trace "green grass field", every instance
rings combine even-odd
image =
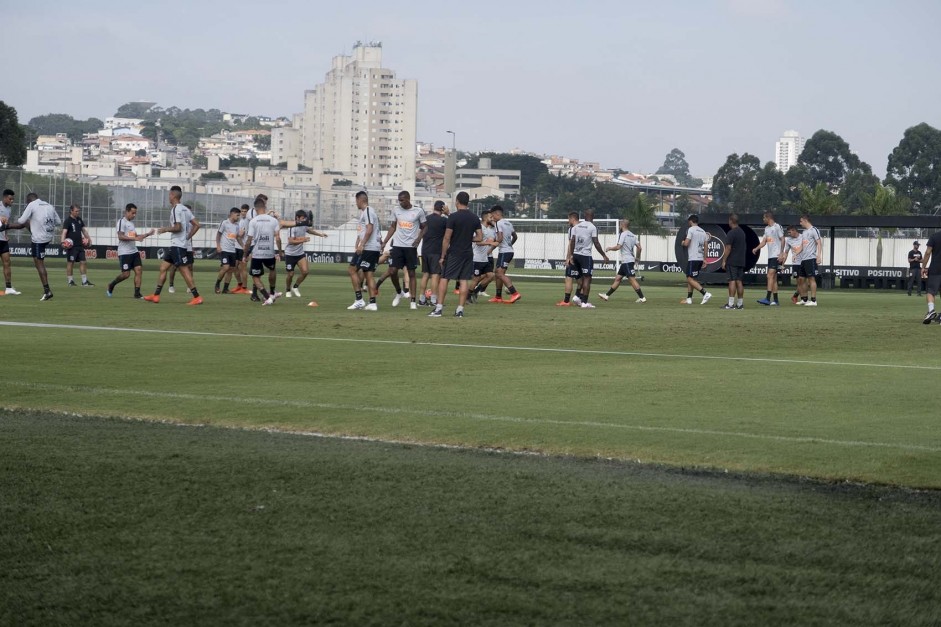
[[[593,311],[556,307],[562,283],[520,281],[523,299],[515,305],[472,305],[463,320],[391,307],[391,285],[383,286],[378,313],[346,311],[353,295],[340,267],[316,267],[297,298],[264,309],[242,297],[213,295],[211,272],[197,273],[206,304],[188,308],[183,290],[154,305],[132,300],[129,280],[108,300],[103,287],[115,273],[110,263],[93,267],[94,289],[65,288],[62,267],[52,268],[54,300],[43,303],[34,270],[18,261],[14,279],[23,296],[0,298],[3,346],[2,457],[9,558],[19,576],[10,598],[25,623],[140,621],[259,622],[271,611],[272,622],[427,623],[588,623],[609,622],[751,624],[757,622],[930,624],[937,619],[939,546],[941,442],[933,400],[941,365],[935,350],[941,327],[920,324],[925,302],[898,293],[822,291],[818,309],[759,307],[760,291],[747,292],[745,311],[722,312],[723,286],[708,306],[677,304],[685,292],[676,277],[652,277],[642,306],[627,285]],[[219,429],[182,429],[106,417],[363,437],[386,443],[327,440]],[[269,486],[283,484],[293,500],[277,507],[274,536],[249,504]],[[84,574],[110,567],[119,577],[83,603]],[[42,541],[59,540],[70,560],[28,538],[49,519]],[[545,453],[536,458],[479,453],[468,448]],[[140,562],[155,552],[166,555],[151,569]],[[413,443],[452,445],[460,450],[417,448]],[[151,291],[157,272],[145,271],[144,292]],[[206,519],[220,537],[199,530]],[[295,602],[273,610],[282,596]],[[66,533],[70,514],[78,527]]]

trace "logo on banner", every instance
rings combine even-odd
[[[725,244],[720,238],[715,235],[710,233],[710,237],[706,243],[704,253],[704,266],[708,266],[720,262],[724,254]]]

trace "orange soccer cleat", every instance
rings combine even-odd
[[[489,303],[502,303],[505,301],[501,298],[503,297],[496,296],[488,300]]]
[[[148,296],[144,296],[143,300],[148,301],[146,302],[159,303],[160,301],[160,296],[158,295],[146,295]]]
[[[203,304],[203,300],[201,296],[198,296],[193,298],[186,304],[191,306]]]
[[[510,304],[514,303],[520,299],[522,295],[518,292],[514,292],[506,301],[503,301],[508,304]]]
[[[572,303],[563,300],[557,303],[556,302],[556,306],[561,306],[568,307],[572,305]]]

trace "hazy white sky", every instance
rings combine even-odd
[[[157,2],[0,0],[3,58],[0,98],[17,109],[22,122],[49,111],[105,118],[129,100],[153,100],[163,106],[198,107],[271,115],[288,115],[301,109],[304,90],[322,81],[334,55],[349,53],[355,40],[382,40],[386,66],[419,83],[419,140],[450,145],[448,130],[455,130],[459,149],[470,150],[517,148],[599,161],[605,166],[652,172],[673,146],[684,150],[694,174],[712,175],[731,152],[751,152],[765,161],[772,159],[775,139],[785,130],[795,128],[808,137],[820,127],[838,132],[880,176],[905,129],[922,121],[941,128],[941,2],[934,0],[721,0],[644,2],[599,0],[578,2],[465,0],[460,2],[358,2],[161,0]]]

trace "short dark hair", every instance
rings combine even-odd
[[[242,211],[243,210],[247,210],[251,208],[250,207],[247,203],[243,203],[241,206]]]
[[[573,211],[574,212],[569,212],[568,217],[571,218],[576,218],[576,220],[579,216],[578,213]]]
[[[169,191],[172,192],[176,192],[180,194],[182,194],[182,188],[179,186],[175,185],[171,187]]]
[[[306,210],[300,209],[295,212],[295,218],[302,217],[307,218],[308,216]]]
[[[456,202],[464,206],[468,205],[470,200],[468,192],[461,191],[456,196]]]
[[[687,220],[688,222],[692,222],[694,224],[698,224],[699,222],[699,216],[696,214],[692,214],[688,216]]]
[[[443,201],[439,200],[434,202],[433,209],[435,211],[443,211],[445,204]]]
[[[811,221],[811,217],[810,214],[806,213],[802,214],[801,213],[800,219],[805,220],[806,220],[809,222]]]
[[[397,197],[405,197],[410,198],[410,194],[407,190],[403,190],[398,193]]]
[[[739,216],[735,213],[730,213],[728,219],[729,223],[733,224],[737,226],[739,223]]]
[[[125,208],[125,212],[127,212],[133,209],[137,209],[137,206],[133,203],[128,203]]]
[[[262,207],[266,205],[266,201],[260,196],[255,198],[254,205],[255,208]]]
[[[495,212],[499,211],[500,213],[504,213],[504,208],[500,205],[496,205],[492,207],[491,206],[490,212]]]
[[[268,196],[264,194],[259,194],[256,196],[256,200],[261,199],[266,202],[268,201]]]
[[[786,230],[791,230],[798,231],[799,229],[800,228],[796,225],[789,225]]]
[[[240,213],[241,210],[237,207],[232,207],[229,212],[230,215],[234,213]]]
[[[3,196],[15,196],[15,194],[13,190],[9,189],[4,189],[3,194]]]
[[[368,194],[364,191],[359,191],[354,195],[357,200],[361,198],[362,197],[368,199]]]
[[[492,213],[492,210],[490,209],[485,209],[483,210],[482,210],[480,215],[483,216]]]
[[[774,211],[768,210],[763,213],[763,216],[768,217],[772,219],[774,219],[775,216],[773,212]]]
[[[70,205],[69,209],[70,211],[74,209],[81,209],[80,205],[74,203]]]
[[[35,192],[31,192],[27,194],[26,199],[27,204],[28,204],[40,198],[39,197]]]

